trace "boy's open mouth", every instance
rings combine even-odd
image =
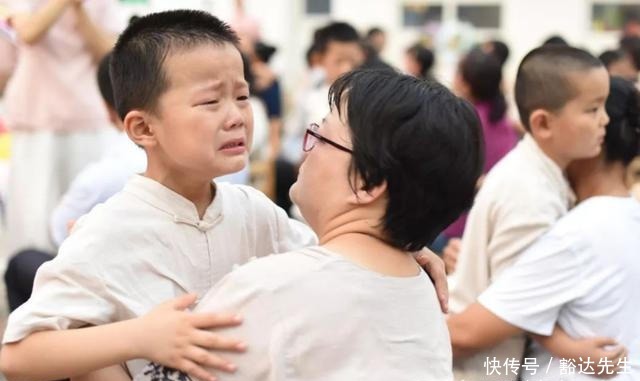
[[[244,140],[242,139],[237,139],[230,141],[221,146],[220,150],[230,149],[240,147],[244,147],[245,145]]]

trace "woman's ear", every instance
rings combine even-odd
[[[385,181],[378,185],[373,187],[368,190],[364,190],[363,186],[361,181],[358,181],[356,185],[357,185],[356,192],[352,193],[350,197],[349,202],[353,204],[357,204],[361,205],[373,203],[381,199],[385,196],[387,188],[387,182]]]
[[[157,144],[156,135],[150,124],[151,117],[148,113],[138,110],[133,110],[126,114],[123,124],[125,131],[129,137],[135,144],[144,148],[152,147]]]
[[[529,118],[529,122],[531,133],[534,137],[545,140],[549,139],[551,137],[552,133],[551,125],[553,116],[551,113],[546,110],[540,109],[535,109],[531,114]]]

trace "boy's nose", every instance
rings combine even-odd
[[[232,129],[244,125],[244,120],[243,116],[238,107],[237,108],[235,105],[230,107],[224,126],[225,129]]]
[[[604,118],[603,125],[605,126],[609,124],[610,118],[607,112],[605,110],[604,114]]]

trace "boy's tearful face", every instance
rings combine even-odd
[[[605,134],[605,127],[608,123],[609,119],[605,109],[605,105],[609,90],[609,77],[605,68],[596,68],[591,70],[572,73],[568,75],[571,84],[574,88],[576,96],[566,103],[563,108],[556,112],[551,120],[554,148],[558,157],[565,165],[574,160],[595,157],[600,153]]]
[[[216,45],[208,43],[172,52],[164,61],[163,70],[169,84],[167,89],[159,99],[156,115],[151,120],[150,126],[156,136],[157,143],[154,151],[167,172],[200,179],[208,179],[239,171],[245,166],[252,139],[253,125],[253,115],[249,100],[249,89],[244,77],[242,59],[237,49],[231,44]]]

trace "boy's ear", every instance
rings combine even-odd
[[[135,144],[144,148],[154,146],[157,142],[156,136],[150,124],[150,115],[144,111],[136,110],[131,110],[125,117],[123,123],[125,131],[129,137]]]
[[[361,205],[374,203],[384,197],[387,189],[387,184],[385,180],[380,184],[368,190],[364,190],[360,181],[358,181],[356,185],[357,185],[357,190],[355,193],[351,193],[349,197],[349,203]]]
[[[529,122],[531,133],[535,138],[546,140],[550,138],[552,134],[551,126],[551,122],[552,116],[550,112],[546,110],[542,109],[536,109],[530,114]]]

